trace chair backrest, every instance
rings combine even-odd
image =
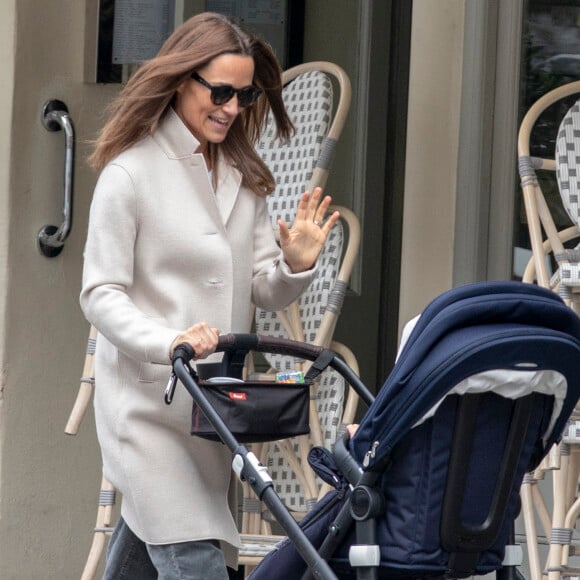
[[[563,204],[571,220],[576,226],[580,225],[580,176],[578,170],[580,166],[580,101],[577,101],[568,111],[562,120],[557,134],[555,155],[556,163],[556,176]]]
[[[298,200],[304,191],[325,185],[334,156],[337,141],[342,131],[351,100],[350,80],[342,69],[332,63],[319,61],[296,66],[283,73],[283,98],[296,131],[290,142],[280,143],[274,139],[275,131],[273,119],[270,115],[264,137],[258,146],[258,151],[276,177],[277,186],[275,192],[268,197],[269,210],[274,230],[280,217],[291,224],[295,217]],[[319,260],[319,269],[315,280],[297,301],[282,312],[271,312],[256,309],[256,332],[329,346],[360,243],[360,228],[357,217],[347,208],[333,207],[341,212],[341,219],[331,231]],[[270,354],[267,359],[271,367],[279,370],[293,365],[290,361]],[[333,113],[333,80],[339,85],[338,105]]]
[[[318,269],[313,281],[294,304],[283,311],[275,312],[256,309],[255,320],[257,333],[278,336],[300,341],[306,341],[326,347],[330,342],[344,299],[348,282],[357,256],[360,243],[360,225],[355,215],[345,207],[332,206],[333,210],[338,210],[342,216],[330,233],[318,261]],[[294,370],[287,357],[283,358],[276,355],[268,355],[268,360],[272,367],[279,367],[279,370]]]
[[[347,75],[340,67],[332,63],[318,61],[302,64],[284,71],[282,79],[284,85],[283,94],[284,102],[296,130],[289,142],[281,144],[275,138],[275,126],[273,115],[269,115],[263,136],[257,147],[258,152],[269,167],[276,179],[277,185],[275,192],[267,198],[273,227],[277,229],[277,220],[281,218],[291,225],[295,215],[297,203],[302,193],[317,186],[324,187],[335,155],[337,142],[342,132],[351,101],[351,86]],[[335,108],[333,79],[338,88],[338,100]]]
[[[351,100],[350,80],[342,69],[332,63],[319,61],[296,66],[283,73],[283,98],[296,131],[290,143],[280,143],[274,140],[275,129],[272,117],[268,120],[264,138],[258,146],[258,151],[275,176],[277,184],[276,190],[267,200],[274,230],[280,217],[291,224],[294,219],[299,198],[304,191],[325,185],[334,155],[337,141],[342,131]],[[256,332],[327,346],[331,340],[360,243],[360,227],[357,217],[347,208],[333,207],[341,212],[341,219],[330,233],[319,260],[316,278],[300,298],[283,311],[271,313],[257,308],[255,313]],[[274,355],[268,355],[267,360],[271,367],[278,370],[295,370],[293,361]],[[339,87],[338,103],[334,112],[332,78]]]
[[[277,230],[277,222],[280,218],[291,224],[295,217],[298,200],[304,191],[325,186],[350,104],[351,90],[349,78],[339,66],[327,62],[312,62],[296,66],[283,73],[283,99],[296,131],[290,142],[281,144],[274,140],[275,131],[273,119],[269,118],[264,136],[257,149],[275,176],[277,185],[275,192],[267,199],[273,228]],[[347,208],[335,206],[341,213],[341,219],[332,230],[319,259],[317,275],[305,292],[284,311],[272,312],[256,309],[255,320],[256,332],[326,346],[330,345],[360,243],[360,229],[357,217]],[[290,508],[299,511],[307,510],[316,499],[319,486],[311,481],[312,477],[305,456],[312,444],[332,446],[343,426],[343,420],[353,420],[356,397],[340,375],[329,369],[321,375],[312,393],[311,422],[311,437],[271,445],[266,458],[278,492]],[[273,371],[303,369],[303,362],[269,353],[265,358]],[[357,366],[353,354],[342,345],[352,365]]]
[[[574,178],[575,164],[580,157],[580,141],[577,135],[580,124],[578,105],[574,106],[566,112],[567,106],[565,100],[580,92],[580,82],[576,81],[562,86],[551,91],[536,101],[525,115],[520,127],[518,138],[518,163],[525,209],[532,251],[532,259],[524,274],[523,281],[531,281],[537,279],[538,284],[547,288],[562,289],[563,297],[567,297],[567,288],[574,280],[564,280],[570,275],[574,276],[574,266],[569,266],[570,260],[573,264],[575,256],[567,253],[565,244],[580,235],[578,227],[578,206],[577,202],[578,184]],[[530,152],[537,140],[534,134],[542,125],[541,119],[548,109],[565,106],[565,114],[557,133],[550,140],[556,144],[554,158],[532,156]],[[543,191],[537,170],[557,172],[558,191],[554,197],[553,192]],[[559,267],[564,266],[564,278],[559,271],[557,278],[552,278],[550,254]],[[563,205],[572,221],[563,226],[565,212],[561,207]],[[538,151],[550,149],[549,143],[539,143]],[[580,278],[576,273],[576,278],[580,284]],[[565,283],[560,285],[562,279]]]
[[[303,192],[326,184],[339,137],[342,131],[350,105],[351,91],[349,78],[340,67],[332,63],[317,61],[296,66],[283,72],[283,96],[285,105],[296,130],[290,142],[282,143],[275,140],[275,124],[270,113],[264,135],[257,148],[259,153],[275,176],[277,185],[275,192],[268,197],[269,210],[274,230],[280,218],[291,224],[294,219],[298,202]],[[342,221],[333,228],[320,258],[318,276],[299,300],[284,312],[270,313],[257,309],[256,314],[257,333],[276,334],[297,340],[307,340],[327,346],[332,336],[335,320],[327,328],[323,323],[324,314],[340,310],[342,300],[358,249],[360,238],[359,225],[356,216],[346,208],[340,208]],[[333,78],[338,87],[338,104],[334,107]],[[280,359],[269,358],[270,365],[275,368]]]
[[[580,82],[572,82],[548,92],[533,104],[522,121],[518,141],[519,164],[525,208],[533,255],[523,275],[524,281],[537,280],[538,284],[556,291],[575,312],[580,312],[580,254],[578,250],[578,239],[580,235],[578,197],[579,190],[577,172],[580,149],[579,133],[580,129]],[[552,541],[545,562],[540,555],[540,543],[535,521],[541,521],[545,537],[557,537],[551,531],[565,528],[573,512],[574,494],[569,493],[569,482],[575,478],[568,470],[567,457],[572,456],[570,445],[579,443],[575,435],[580,417],[576,411],[561,444],[553,448],[542,464],[533,473],[527,474],[522,487],[522,509],[531,578],[539,580],[544,570],[565,569],[572,539],[567,542]],[[543,479],[549,470],[552,487],[546,490],[553,499],[554,509],[549,513],[537,482]],[[554,157],[546,160],[553,145]],[[551,127],[560,122],[557,134]],[[546,127],[550,127],[551,134],[547,134]],[[536,157],[530,156],[530,152],[536,152]]]

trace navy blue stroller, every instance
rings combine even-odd
[[[368,390],[331,351],[297,343],[291,347],[313,362],[309,380],[329,365],[340,371],[370,406],[353,438],[338,441],[333,452],[314,448],[310,461],[321,478],[335,486],[297,526],[273,490],[262,466],[226,431],[221,439],[233,450],[239,476],[249,481],[289,536],[252,572],[251,580],[318,578],[398,579],[409,578],[462,578],[496,571],[498,578],[517,577],[515,569],[502,564],[519,508],[519,487],[525,472],[534,468],[559,438],[580,396],[580,319],[553,293],[533,285],[514,282],[492,282],[467,285],[442,294],[423,311],[401,352],[394,368],[373,402]],[[228,335],[219,349],[235,351],[241,343],[245,350],[269,350],[272,345],[253,335]],[[220,418],[212,417],[213,408],[198,401],[221,436]],[[185,385],[178,366],[173,366]]]

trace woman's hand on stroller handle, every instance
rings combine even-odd
[[[195,352],[192,346],[188,343],[183,342],[176,345],[173,349],[171,356],[172,363],[181,358],[184,362],[188,362],[194,358]]]
[[[173,342],[170,349],[170,358],[174,361],[174,353],[178,345],[186,344],[190,346],[193,353],[188,360],[194,359],[197,360],[205,358],[214,352],[218,344],[219,329],[211,327],[205,322],[201,322],[195,324],[177,336]]]
[[[317,345],[273,336],[248,333],[229,333],[216,336],[216,345],[211,352],[247,352],[252,351],[283,354],[307,359],[313,361],[324,351],[333,354],[335,353]],[[187,363],[192,359],[198,360],[205,357],[200,355],[191,340],[184,339],[184,333],[176,338],[172,344],[170,355],[172,362],[178,358],[187,359]],[[331,362],[329,358],[327,365]]]

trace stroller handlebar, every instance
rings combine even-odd
[[[247,333],[230,333],[219,336],[216,352],[226,352],[227,367],[224,371],[225,375],[234,377],[241,378],[245,355],[251,351],[291,356],[314,362],[309,370],[309,380],[313,381],[324,370],[329,366],[336,370],[355,390],[364,402],[369,405],[373,402],[374,396],[358,376],[336,352],[321,346],[273,336]],[[180,359],[186,366],[195,355],[194,349],[188,343],[181,343],[176,346],[172,355],[172,366]],[[166,401],[171,398],[171,394],[174,388],[174,381],[170,380],[166,392]]]
[[[250,351],[285,354],[304,358],[310,360],[315,360],[324,349],[323,347],[282,338],[264,335],[240,333],[230,333],[219,336],[216,352]],[[172,355],[172,362],[178,359],[188,362],[195,356],[195,352],[189,343],[180,343],[175,348]]]
[[[174,348],[171,359],[174,364],[176,360],[181,359],[185,362],[189,362],[195,355],[195,352],[192,346],[188,343],[183,342],[179,344]]]

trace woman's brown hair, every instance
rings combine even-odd
[[[225,139],[219,146],[226,160],[239,169],[243,177],[243,183],[258,195],[267,195],[275,189],[275,182],[271,172],[256,152],[254,146],[262,132],[270,108],[277,126],[277,138],[284,140],[291,136],[293,128],[282,99],[281,70],[270,47],[260,39],[243,30],[225,16],[215,13],[202,13],[191,18],[176,29],[163,45],[156,57],[144,63],[131,78],[109,108],[110,115],[97,140],[89,162],[92,167],[99,170],[120,153],[144,137],[154,132],[173,101],[178,87],[197,69],[201,68],[219,55],[229,53],[251,56],[254,61],[254,84],[264,91],[255,104],[243,110],[234,121]],[[210,144],[210,155],[215,160],[218,145]]]

